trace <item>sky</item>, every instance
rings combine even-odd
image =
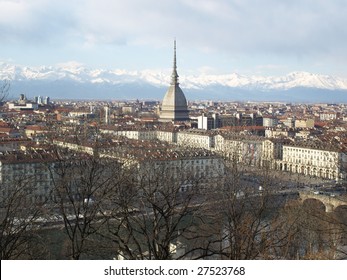
[[[54,66],[73,61],[80,63],[89,68],[137,70],[165,70],[172,67],[173,40],[177,39],[178,74],[221,74],[236,73],[248,75],[276,76],[287,74],[294,71],[304,71],[347,78],[347,0],[341,0],[159,0],[0,0],[0,61],[27,66]]]

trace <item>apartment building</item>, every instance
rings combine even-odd
[[[280,163],[280,169],[285,171],[329,179],[338,180],[342,180],[346,179],[347,167],[347,152],[339,150],[335,148],[306,144],[307,145],[299,144],[301,145],[295,144],[287,145],[283,145],[283,157]]]
[[[135,174],[151,174],[155,172],[161,176],[165,176],[168,183],[172,181],[179,181],[184,185],[199,181],[200,185],[208,183],[213,185],[222,179],[224,175],[224,161],[222,157],[212,152],[205,149],[189,148],[181,147],[164,142],[158,141],[151,141],[124,139],[122,143],[121,139],[116,145],[104,149],[100,156],[105,157],[114,158],[126,168],[136,168]]]
[[[313,128],[314,126],[314,119],[296,119],[295,122],[295,128]]]
[[[305,146],[302,141],[297,143],[292,140],[283,137],[282,131],[274,138],[267,138],[250,135],[242,135],[239,133],[234,133],[220,132],[220,133],[203,130],[194,129],[185,131],[173,132],[156,131],[150,136],[170,143],[177,143],[180,147],[199,148],[214,151],[222,157],[228,159],[237,159],[238,163],[254,166],[268,166],[269,168],[323,178],[338,180],[346,178],[346,172],[347,168],[345,152],[333,150],[325,145],[318,148]],[[135,132],[133,131],[128,133],[122,132],[119,134],[132,138]]]
[[[268,167],[272,169],[277,169],[277,164],[278,160],[282,160],[283,156],[283,145],[291,143],[291,141],[287,139],[267,139],[263,141],[262,146],[262,151],[261,162],[262,166]]]
[[[263,124],[261,124],[265,127],[273,127],[277,126],[278,122],[278,119],[276,117],[270,116],[264,116],[263,119]]]
[[[235,158],[239,163],[255,166],[259,165],[261,161],[262,153],[262,145],[264,138],[248,135],[228,134],[223,135],[217,135],[214,137],[215,147],[215,151],[219,154],[226,158],[234,160]]]
[[[0,157],[0,201],[7,197],[11,197],[12,193],[18,189],[25,189],[25,197],[23,201],[28,204],[33,203],[44,203],[51,199],[53,187],[50,169],[54,167],[55,162],[56,162],[52,156],[48,154],[35,155],[18,152],[14,152],[10,153],[3,153]]]
[[[208,149],[209,150],[214,147],[214,137],[213,133],[209,133],[203,130],[183,130],[185,131],[181,131],[177,132],[177,144],[183,146],[198,148]]]

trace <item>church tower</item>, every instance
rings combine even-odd
[[[173,71],[171,77],[171,82],[170,86],[165,95],[163,99],[162,104],[159,121],[163,122],[178,121],[184,121],[189,120],[189,117],[187,105],[187,101],[183,92],[179,86],[177,70],[176,57],[176,39],[174,42],[174,56]]]

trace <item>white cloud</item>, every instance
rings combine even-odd
[[[239,0],[203,0],[199,1],[187,0],[183,1],[131,0],[123,1],[101,0],[81,0],[63,1],[33,0],[29,1],[19,0],[5,0],[0,2],[0,27],[4,33],[8,27],[6,36],[20,40],[29,40],[30,36],[39,37],[49,42],[51,37],[58,41],[56,31],[61,36],[59,44],[63,44],[67,40],[80,40],[92,44],[123,44],[131,42],[147,42],[151,43],[165,40],[176,36],[189,44],[215,50],[230,50],[238,52],[248,51],[257,52],[276,52],[283,53],[319,51],[331,51],[339,45],[347,46],[345,27],[347,23],[346,13],[347,7],[340,1],[308,0],[300,1],[296,0],[290,1],[267,0],[263,1]],[[28,36],[23,36],[26,31]]]
[[[77,1],[66,4],[59,1],[37,0],[32,0],[28,1],[24,0],[5,0],[0,3],[0,42],[8,44],[37,44],[56,43],[63,44],[66,40],[66,34],[69,34],[70,30],[73,26],[74,17],[73,13],[77,7]]]
[[[180,0],[176,1],[166,0],[129,0],[125,1],[103,0],[77,0],[63,1],[41,0],[1,0],[0,5],[0,43],[9,45],[14,44],[26,46],[31,44],[50,47],[67,48],[73,46],[77,49],[82,47],[96,49],[100,45],[132,45],[169,46],[176,36],[181,46],[207,53],[228,53],[234,56],[238,54],[255,56],[260,55],[268,55],[286,57],[292,59],[306,57],[317,60],[339,57],[335,61],[347,60],[346,50],[347,46],[347,6],[344,1],[336,0],[327,1],[323,0],[265,0],[261,1],[251,0]]]

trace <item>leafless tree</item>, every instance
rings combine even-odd
[[[347,258],[347,210],[347,206],[341,206],[337,208],[336,208],[332,214],[331,217],[333,220],[332,224],[334,225],[334,230],[335,228],[334,234],[338,236],[338,239],[339,243],[336,247],[336,253],[338,256],[338,258],[345,259]],[[344,196],[345,201],[347,200]],[[335,229],[337,226],[338,230]]]
[[[116,243],[118,247],[118,258],[133,259],[177,259],[191,256],[196,248],[188,248],[187,241],[193,234],[196,238],[199,233],[192,233],[199,219],[199,212],[202,202],[199,198],[198,194],[200,186],[200,182],[182,169],[177,170],[174,172],[164,165],[156,166],[154,162],[148,161],[140,169],[137,165],[131,169],[132,179],[122,186],[120,184],[113,202],[115,206],[112,216],[108,223],[109,231],[112,241]]]
[[[43,258],[43,255],[40,255],[38,251],[39,245],[39,236],[36,230],[38,226],[39,219],[43,217],[42,205],[38,204],[32,203],[31,199],[32,186],[26,178],[20,178],[20,179],[13,181],[10,186],[2,184],[0,187],[1,189],[0,228],[0,245],[1,259],[20,259]],[[44,250],[44,245],[40,247]]]
[[[8,80],[4,80],[0,86],[0,103],[2,102],[8,97],[10,88],[10,81]]]
[[[56,156],[58,160],[51,172],[54,187],[53,198],[56,206],[54,209],[57,215],[63,219],[64,229],[69,241],[68,245],[69,255],[72,259],[77,259],[81,258],[82,254],[87,254],[89,244],[95,235],[103,225],[105,214],[109,206],[110,196],[113,188],[117,183],[120,166],[106,158],[101,158],[97,156],[84,153],[78,153],[64,149],[57,149]]]
[[[292,230],[291,225],[295,221],[286,221],[281,218],[281,211],[289,198],[284,194],[276,192],[276,181],[273,174],[268,166],[264,166],[258,169],[248,168],[239,162],[238,151],[229,154],[226,160],[225,177],[215,188],[212,188],[209,197],[215,198],[206,205],[204,219],[209,222],[204,225],[204,229],[206,238],[205,243],[205,250],[210,257],[224,259],[271,259],[282,258],[278,252],[296,232]],[[289,230],[282,230],[287,226]]]
[[[303,203],[299,201],[293,200],[280,210],[280,215],[274,222],[275,224],[280,222],[281,226],[276,228],[279,235],[287,233],[288,238],[281,242],[282,246],[276,248],[275,255],[277,258],[290,259],[335,259],[340,236],[340,231],[337,225],[329,216],[330,214],[326,213],[324,207],[318,202],[314,200],[308,200]]]

